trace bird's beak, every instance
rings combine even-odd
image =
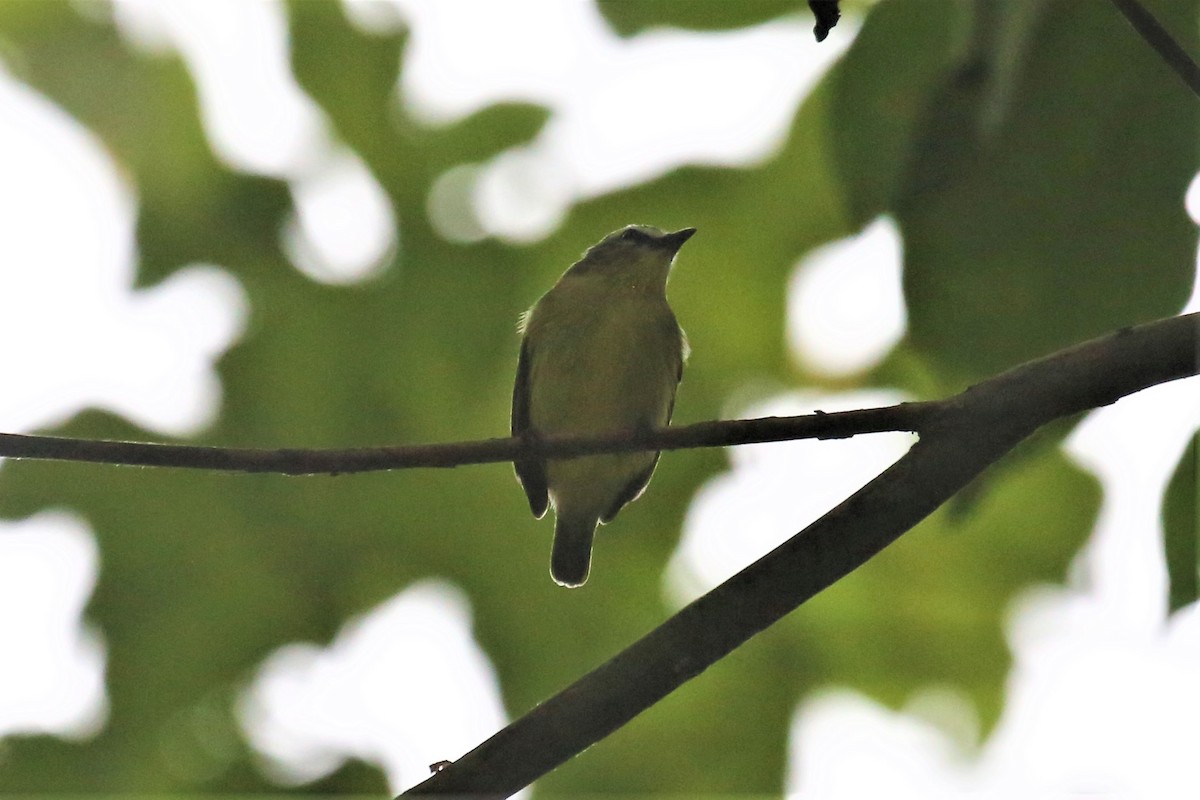
[[[691,238],[696,233],[696,229],[688,227],[665,235],[659,240],[661,245],[673,253],[677,252],[687,240]]]

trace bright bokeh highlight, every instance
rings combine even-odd
[[[395,0],[401,15],[410,24],[413,38],[405,57],[401,94],[407,110],[432,124],[448,124],[497,101],[524,101],[548,107],[552,117],[531,144],[502,153],[481,167],[474,204],[478,219],[488,233],[516,240],[539,239],[554,229],[574,202],[652,179],[685,164],[741,166],[762,161],[783,143],[798,103],[851,42],[857,25],[847,17],[820,47],[811,47],[811,22],[798,16],[744,29],[703,34],[663,29],[623,38],[612,32],[592,3],[536,0],[497,4],[434,0]],[[461,24],[469,8],[471,25]]]
[[[242,700],[240,714],[247,737],[266,758],[270,774],[288,784],[310,782],[335,770],[349,756],[381,766],[395,792],[428,778],[430,763],[456,759],[504,725],[506,719],[494,670],[472,637],[470,606],[464,594],[445,582],[427,581],[412,586],[358,618],[350,619],[328,647],[297,643],[280,648],[265,661]]]
[[[906,313],[901,282],[903,249],[899,231],[891,217],[881,217],[854,236],[821,247],[805,255],[790,280],[788,295],[788,341],[804,366],[824,375],[839,376],[863,372],[877,365],[903,337],[906,327]]]
[[[322,113],[296,83],[289,66],[286,19],[279,3],[237,0],[177,0],[168,4],[149,0],[119,0],[113,10],[120,29],[131,43],[157,53],[177,51],[187,64],[196,83],[204,125],[213,151],[224,161],[240,171],[287,177],[304,172],[328,145],[328,133]]]
[[[670,561],[666,575],[666,592],[670,605],[680,607],[738,572],[813,522],[901,457],[916,438],[908,433],[888,433],[834,440],[803,440],[728,448],[731,470],[702,485],[686,514],[680,545]],[[779,397],[736,414],[739,418],[795,415],[891,405],[908,399],[896,391],[865,390],[836,394],[802,392]]]
[[[373,276],[389,260],[397,239],[390,200],[361,160],[348,150],[340,149],[291,184],[296,213],[284,225],[284,247],[294,265],[314,281],[331,284],[352,284]]]
[[[97,578],[98,552],[93,535],[84,522],[63,512],[44,512],[24,521],[0,523],[0,653],[4,653],[0,674],[0,737],[14,734],[50,734],[80,739],[93,733],[103,724],[108,709],[104,686],[105,652],[102,636],[83,620],[83,610]]]
[[[7,220],[0,241],[0,262],[10,266],[0,272],[0,296],[16,298],[0,317],[0,339],[9,343],[0,354],[0,366],[8,379],[0,403],[0,430],[23,430],[59,423],[83,407],[102,407],[151,429],[180,436],[195,431],[214,419],[219,403],[219,383],[211,363],[241,333],[246,307],[240,287],[229,275],[209,266],[191,266],[152,288],[133,290],[134,198],[118,176],[101,143],[58,108],[26,88],[0,75],[0,208],[0,220]]]
[[[290,68],[286,18],[281,3],[234,0],[177,0],[168,4],[146,0],[120,0],[114,7],[116,22],[129,43],[156,53],[175,51],[185,61],[196,83],[205,130],[215,154],[233,169],[289,180],[297,212],[284,224],[285,251],[299,270],[318,283],[345,284],[368,279],[387,265],[395,251],[397,225],[390,200],[361,160],[333,137],[322,111],[298,85]]]

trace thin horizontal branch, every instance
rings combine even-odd
[[[1022,440],[1052,420],[1112,402],[1153,385],[1200,373],[1200,315],[1193,314],[1130,328],[1019,367],[976,386],[939,405],[937,417],[926,421],[920,440],[899,461],[821,519],[687,607],[622,652],[405,794],[505,798],[611,733],[752,637],[860,566],[932,512]]]
[[[644,432],[620,432],[599,436],[563,436],[539,440],[523,440],[511,437],[455,443],[351,449],[248,449],[80,439],[16,434],[0,434],[0,457],[75,461],[121,465],[184,468],[295,475],[338,474],[417,468],[447,468],[470,464],[512,461],[519,457],[542,456],[566,457],[605,452],[684,449],[812,438],[842,438],[864,433],[891,431],[918,431],[937,407],[932,403],[905,403],[889,407],[797,416],[709,422]]]

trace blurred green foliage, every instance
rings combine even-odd
[[[799,9],[808,6],[803,0],[739,0],[733,3],[722,0],[632,0],[597,0],[597,4],[606,21],[621,36],[630,36],[652,28],[673,27],[704,31],[716,31],[752,25],[795,14]],[[874,0],[840,0],[841,13],[850,14],[858,12],[873,4]]]
[[[295,75],[388,193],[401,227],[397,264],[376,279],[346,288],[314,284],[290,266],[278,244],[290,197],[283,183],[230,171],[213,157],[201,129],[194,84],[179,59],[130,51],[110,27],[61,2],[0,3],[0,45],[14,72],[97,134],[138,186],[139,284],[152,286],[192,260],[219,263],[238,278],[250,299],[248,332],[218,365],[226,394],[221,419],[199,442],[243,446],[345,446],[464,439],[504,435],[517,349],[513,321],[590,242],[631,220],[701,229],[671,285],[672,302],[695,347],[675,414],[682,423],[712,418],[744,387],[822,385],[790,360],[783,337],[786,281],[798,257],[819,244],[853,233],[880,213],[896,214],[904,234],[909,334],[886,363],[854,384],[899,386],[920,396],[950,391],[994,371],[1106,330],[1179,311],[1190,285],[1196,236],[1180,202],[1195,167],[1196,102],[1106,3],[886,0],[872,7],[852,48],[798,109],[786,143],[767,161],[746,169],[691,168],[580,204],[547,240],[530,245],[447,243],[430,228],[425,209],[431,182],[454,165],[479,162],[537,135],[548,114],[528,105],[495,106],[449,126],[424,128],[391,106],[407,36],[362,33],[330,2],[289,6]],[[472,598],[478,639],[496,666],[510,713],[519,715],[664,619],[660,577],[695,489],[727,465],[721,453],[706,450],[665,456],[649,495],[600,538],[594,580],[581,592],[562,592],[546,578],[550,527],[531,520],[510,469],[500,464],[449,471],[302,479],[20,462],[0,470],[0,514],[17,519],[51,506],[77,509],[98,532],[103,570],[88,613],[107,639],[111,720],[85,743],[30,736],[6,741],[0,768],[0,792],[264,791],[271,788],[240,741],[228,705],[264,657],[288,641],[328,642],[343,622],[427,575],[452,579]],[[781,787],[788,723],[798,700],[818,686],[845,683],[893,705],[933,682],[963,687],[987,725],[997,718],[1009,659],[1002,629],[1008,599],[1032,582],[1058,581],[1094,523],[1100,488],[1057,452],[1051,436],[995,470],[966,513],[940,512],[877,559],[540,784],[550,792],[772,793]],[[624,35],[662,23],[712,30],[770,19],[803,3],[600,3],[606,18]],[[70,437],[153,438],[111,415],[88,411],[52,432]],[[235,755],[215,765],[181,719],[201,710]],[[378,772],[354,763],[319,784],[320,791],[383,791]],[[1194,30],[1195,2],[1152,4],[1175,33]]]
[[[975,31],[935,94],[897,204],[907,255],[904,279],[912,343],[960,386],[1073,341],[1094,337],[1121,324],[1150,319],[1182,308],[1194,279],[1194,228],[1181,202],[1196,164],[1196,100],[1106,3],[1044,3],[980,4]],[[1195,30],[1194,6],[1176,1],[1156,9],[1171,30]]]
[[[1200,499],[1200,434],[1196,434],[1185,449],[1166,490],[1163,511],[1164,542],[1169,580],[1168,608],[1172,613],[1200,599]]]
[[[677,2],[673,0],[649,0],[645,2],[629,2],[625,0],[598,0],[597,4],[605,19],[618,34],[628,36],[656,27],[676,27],[697,30],[722,30],[761,23],[796,11],[799,4],[793,0],[743,0],[733,3],[716,0],[697,0],[693,2]]]

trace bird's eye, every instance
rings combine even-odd
[[[640,238],[641,234],[642,233],[635,228],[627,228],[622,234],[620,238],[624,241],[629,242],[635,241]]]

